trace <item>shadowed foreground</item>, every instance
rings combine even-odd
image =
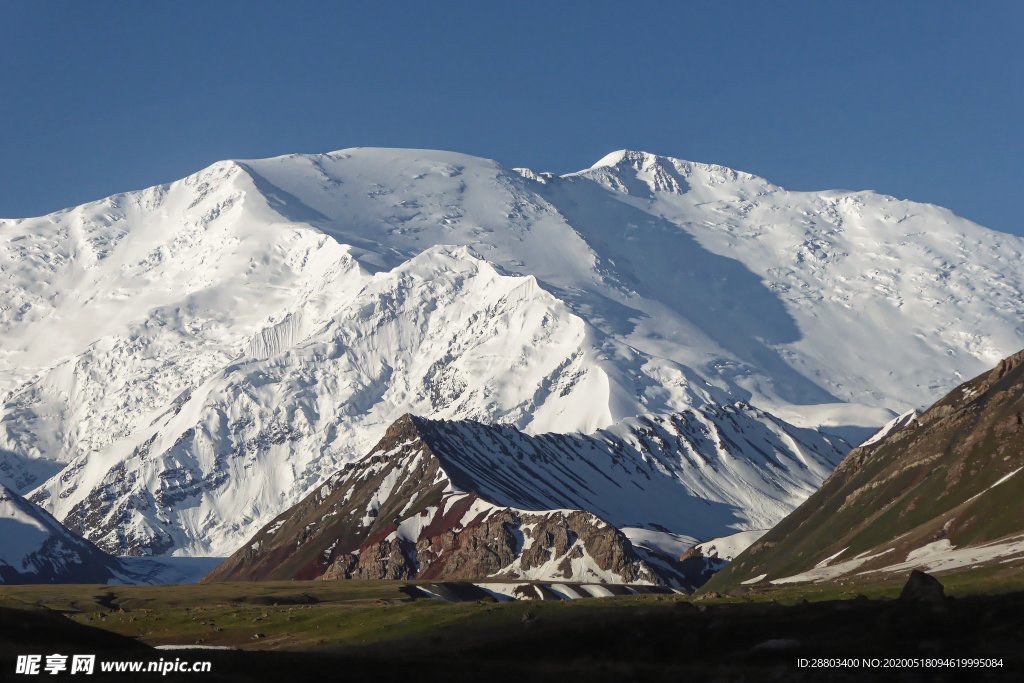
[[[600,681],[680,680],[698,675],[701,680],[964,680],[1010,680],[1024,672],[1018,645],[1024,641],[1024,592],[950,598],[920,602],[892,599],[899,587],[880,587],[878,597],[835,600],[828,593],[812,596],[821,601],[783,604],[756,596],[695,600],[675,596],[639,596],[557,602],[447,602],[409,597],[407,584],[396,582],[291,582],[271,584],[145,587],[43,586],[8,587],[0,592],[0,680],[14,679],[16,654],[97,653],[102,658],[211,660],[212,674],[95,674],[90,680],[158,680],[247,681],[344,673],[349,680],[406,680],[503,681],[558,680],[581,676]],[[797,659],[869,657],[887,658],[1002,657],[1002,668],[980,670],[904,669],[893,672],[864,668],[799,669]],[[238,650],[153,651],[149,645],[197,643],[242,648]],[[788,601],[794,596],[777,593],[772,600]]]

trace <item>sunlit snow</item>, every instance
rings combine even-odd
[[[624,419],[746,400],[799,426],[827,428],[859,441],[897,413],[922,406],[1024,345],[1024,239],[987,230],[940,208],[867,192],[790,192],[761,178],[722,167],[621,150],[588,169],[562,177],[505,169],[491,161],[450,152],[353,148],[328,154],[218,163],[178,182],[112,197],[38,218],[0,221],[0,479],[112,552],[227,554],[341,466],[367,452],[391,422],[404,413],[514,424],[530,433],[594,431]]]

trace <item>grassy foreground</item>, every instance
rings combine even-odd
[[[794,591],[697,599],[681,596],[635,596],[559,602],[448,602],[410,598],[405,582],[292,582],[143,587],[77,586],[0,587],[0,681],[13,670],[13,655],[32,651],[119,652],[132,647],[159,657],[147,645],[218,645],[237,650],[175,652],[180,656],[214,661],[214,673],[181,675],[180,680],[286,680],[300,670],[307,677],[345,670],[348,680],[558,680],[581,675],[595,681],[676,680],[698,676],[703,680],[875,680],[894,673],[901,680],[963,680],[947,670],[866,671],[849,669],[803,670],[796,667],[799,657],[1001,657],[1003,667],[972,672],[971,680],[1010,680],[1021,674],[1020,643],[1024,642],[1024,592],[959,597],[940,604],[913,604],[881,598],[897,594],[899,586],[878,586],[868,591],[874,598],[842,599],[841,587],[800,594]],[[129,680],[130,676],[110,674],[110,680]],[[40,626],[34,631],[21,625],[30,622]]]

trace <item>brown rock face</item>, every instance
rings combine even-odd
[[[582,511],[534,514],[500,508],[485,513],[462,527],[441,529],[438,533],[421,538],[415,543],[394,538],[368,541],[356,551],[333,558],[322,577],[326,579],[429,579],[470,580],[488,577],[509,578],[543,569],[545,577],[569,580],[588,578],[578,567],[588,559],[599,572],[589,577],[596,580],[602,575],[613,575],[624,583],[656,582],[657,576],[638,555],[626,537],[617,529]],[[519,559],[517,569],[509,569]]]
[[[330,579],[402,580],[414,578],[417,573],[417,567],[414,559],[410,557],[408,549],[402,546],[408,543],[396,539],[391,541],[382,540],[375,545],[364,546],[359,553],[349,553],[335,559],[326,568],[320,578]]]
[[[475,580],[489,577],[555,579],[574,581],[671,584],[686,587],[694,585],[674,559],[634,547],[619,529],[584,510],[526,511],[495,505],[475,494],[459,490],[421,432],[415,417],[407,416],[394,423],[368,457],[344,469],[292,509],[278,517],[209,576],[206,581],[306,578],[341,579],[410,579]]]

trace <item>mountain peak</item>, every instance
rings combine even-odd
[[[50,515],[0,483],[0,584],[27,583],[102,583],[115,578],[122,569],[116,559],[107,555],[87,541],[71,533]]]
[[[302,501],[264,527],[207,580],[315,578],[387,578],[564,580],[618,583],[661,583],[689,587],[699,584],[707,565],[679,562],[679,550],[695,543],[694,535],[719,536],[737,524],[769,525],[773,509],[791,506],[790,500],[773,500],[780,482],[822,477],[839,455],[812,433],[783,432],[766,416],[741,405],[720,414],[680,414],[671,418],[630,421],[617,430],[591,436],[556,434],[529,436],[508,425],[487,425],[473,421],[435,421],[406,414],[396,420],[366,456],[337,472]],[[723,443],[749,445],[764,456],[737,463],[720,450]],[[696,457],[714,472],[729,470],[736,478],[704,476],[680,461]]]
[[[589,167],[590,169],[594,169],[617,166],[624,163],[649,163],[659,158],[658,156],[648,152],[636,150],[625,149],[621,149],[608,153]]]

